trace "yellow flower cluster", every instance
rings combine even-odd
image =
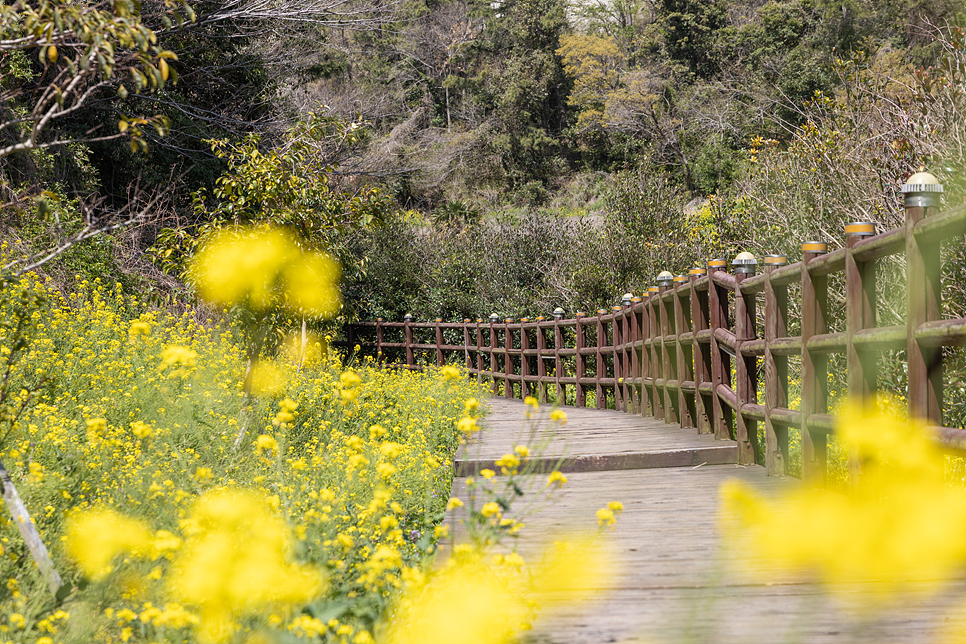
[[[193,258],[189,272],[202,297],[212,302],[223,304],[246,303],[258,312],[280,306],[315,317],[331,318],[340,310],[341,302],[338,286],[340,271],[338,264],[329,255],[304,251],[293,236],[281,229],[261,228],[220,230],[206,241],[201,251]]]
[[[191,311],[177,317],[158,312],[142,313],[142,304],[98,283],[77,283],[76,294],[66,299],[36,277],[26,277],[18,288],[44,294],[48,303],[29,320],[29,345],[11,371],[11,405],[29,403],[0,449],[0,459],[8,469],[68,585],[79,588],[61,608],[54,609],[25,560],[19,531],[8,519],[0,519],[0,574],[10,590],[0,602],[0,627],[17,628],[16,640],[33,643],[46,636],[56,641],[146,642],[225,641],[237,626],[270,639],[298,638],[335,643],[372,641],[373,619],[386,611],[408,578],[416,577],[426,556],[435,550],[438,523],[449,497],[460,422],[478,408],[479,389],[462,379],[449,380],[435,372],[383,371],[362,363],[349,372],[333,357],[312,362],[280,358],[273,363],[281,394],[252,399],[244,393],[245,358],[228,333],[199,323]],[[12,298],[0,302],[0,321],[17,316]],[[13,339],[0,332],[0,350],[9,353]],[[250,438],[234,446],[244,422]],[[57,609],[76,615],[68,621],[55,617]]]
[[[966,559],[966,489],[948,484],[944,478],[944,456],[929,439],[923,424],[904,421],[891,414],[869,413],[849,404],[840,416],[837,436],[862,463],[861,475],[844,495],[826,490],[798,489],[770,502],[742,483],[733,482],[721,488],[725,531],[739,547],[779,559],[789,570],[814,572],[834,587],[841,582],[872,579],[883,583],[885,589],[896,588],[913,579],[940,580],[958,573]],[[870,598],[888,598],[889,593],[871,593]]]

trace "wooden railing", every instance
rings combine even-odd
[[[788,428],[801,429],[801,475],[807,481],[820,485],[826,476],[826,439],[834,430],[834,417],[829,414],[828,355],[845,353],[847,394],[870,401],[877,388],[876,358],[880,351],[906,350],[909,416],[926,419],[942,445],[961,452],[966,446],[966,430],[942,427],[943,347],[966,345],[966,318],[941,319],[940,241],[966,233],[966,207],[930,215],[937,185],[906,184],[906,226],[879,234],[870,223],[848,224],[845,245],[831,253],[819,241],[802,244],[802,260],[790,264],[781,256],[765,256],[761,275],[754,257],[744,252],[733,260],[730,274],[726,260],[716,259],[684,276],[664,272],[643,297],[625,297],[623,306],[566,319],[558,308],[553,319],[491,319],[460,322],[369,322],[348,327],[348,343],[374,351],[381,363],[416,369],[427,363],[444,364],[460,353],[467,372],[492,383],[493,394],[584,406],[591,400],[596,405],[647,415],[738,441],[740,463],[764,463],[770,475],[785,475],[789,457]],[[877,327],[877,263],[890,255],[906,256],[906,321],[901,325]],[[845,328],[834,332],[829,327],[828,276],[845,272]],[[789,407],[789,356],[801,357],[801,403],[798,410]],[[789,285],[800,284],[800,335],[788,337]],[[764,446],[759,446],[758,423],[764,423]],[[764,396],[758,396],[759,381],[764,385]]]

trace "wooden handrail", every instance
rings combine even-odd
[[[462,353],[465,370],[482,381],[489,380],[493,394],[586,406],[591,391],[596,405],[647,415],[738,441],[740,463],[763,463],[770,475],[785,475],[789,469],[788,427],[799,427],[802,438],[802,479],[819,486],[826,478],[826,440],[834,430],[834,417],[829,414],[827,360],[832,353],[845,353],[849,395],[871,401],[876,391],[876,360],[878,352],[905,349],[908,357],[908,401],[910,415],[927,420],[932,436],[947,449],[966,454],[966,430],[942,427],[942,347],[966,345],[966,318],[941,319],[940,241],[966,233],[966,206],[934,215],[922,206],[909,206],[904,227],[874,235],[865,232],[848,234],[844,246],[827,254],[820,244],[804,244],[801,261],[788,264],[774,259],[755,276],[754,269],[729,273],[720,261],[709,262],[707,273],[696,268],[687,278],[678,277],[613,310],[563,319],[408,322],[377,322],[353,324],[346,337],[367,351],[372,349],[382,364],[418,370],[425,363],[445,364],[448,354]],[[906,256],[906,323],[877,327],[877,261],[896,253]],[[844,329],[829,329],[828,275],[844,272],[846,309]],[[788,356],[802,358],[801,410],[789,409]],[[800,284],[801,336],[788,336],[789,285]],[[764,453],[758,453],[757,425],[765,423]],[[759,397],[759,359],[763,373],[763,405]],[[862,465],[853,458],[849,470],[858,477]]]

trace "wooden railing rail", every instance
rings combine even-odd
[[[461,352],[464,367],[473,377],[489,382],[494,395],[584,406],[592,399],[595,406],[651,416],[738,442],[740,463],[763,463],[770,475],[783,475],[789,471],[789,428],[798,428],[802,437],[801,475],[809,484],[822,485],[827,471],[827,436],[835,431],[834,417],[829,414],[828,355],[845,354],[847,392],[854,398],[871,401],[877,389],[876,358],[881,351],[905,350],[908,364],[908,403],[910,416],[927,420],[938,442],[950,449],[966,453],[966,430],[942,426],[943,347],[966,345],[966,318],[941,319],[940,242],[966,233],[966,206],[932,214],[942,189],[931,175],[920,173],[904,185],[906,226],[875,235],[875,224],[860,222],[846,225],[844,246],[829,253],[824,242],[804,242],[801,260],[790,264],[784,256],[764,256],[761,274],[755,256],[742,252],[730,262],[716,258],[682,276],[664,271],[641,298],[626,294],[620,306],[567,319],[558,307],[553,318],[465,320],[459,323],[436,322],[374,322],[355,324],[348,329],[349,343],[374,352],[381,363],[415,370],[427,364],[443,365]],[[892,255],[904,255],[906,266],[906,323],[877,327],[877,262]],[[828,277],[843,272],[846,306],[843,330],[830,329]],[[801,404],[797,410],[789,407],[789,358],[793,355],[801,358]],[[800,285],[800,336],[788,336],[789,285]],[[856,476],[862,464],[851,458],[850,467]],[[764,424],[764,442],[759,446],[758,423]]]

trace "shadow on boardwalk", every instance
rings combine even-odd
[[[793,479],[767,478],[763,467],[719,463],[727,457],[713,450],[734,447],[729,441],[720,441],[651,419],[618,412],[567,408],[569,422],[556,433],[547,450],[552,456],[570,456],[569,481],[547,505],[528,516],[519,548],[524,558],[535,557],[546,538],[584,528],[596,528],[596,510],[612,500],[621,500],[625,509],[615,530],[606,534],[618,558],[610,579],[598,578],[579,580],[594,596],[579,606],[541,615],[524,640],[536,644],[560,644],[626,642],[750,642],[948,642],[951,626],[966,634],[966,621],[953,611],[962,601],[966,584],[958,582],[938,596],[913,591],[876,614],[862,613],[856,606],[884,590],[876,584],[857,584],[841,589],[831,598],[815,584],[781,580],[772,563],[752,553],[723,549],[717,531],[718,486],[726,480],[737,478],[770,495],[799,483]],[[462,457],[465,470],[475,470],[525,441],[531,429],[523,420],[526,407],[520,401],[491,400],[480,445],[468,446]],[[690,452],[713,455],[715,460],[681,466],[671,460],[638,456],[627,460],[626,455]],[[622,455],[626,458],[598,459],[573,467],[587,456]],[[464,479],[455,480],[453,494],[465,498]],[[764,573],[753,577],[739,571],[749,569]],[[632,469],[626,465],[632,462],[653,464]]]

